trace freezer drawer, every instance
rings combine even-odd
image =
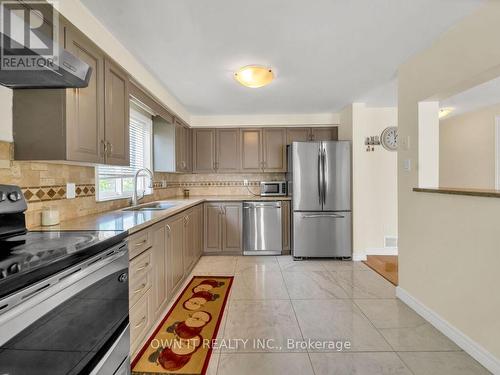
[[[352,257],[352,217],[351,212],[294,212],[293,217],[293,253],[294,257]]]
[[[244,246],[244,255],[274,255],[282,253],[282,229],[281,202],[268,201],[262,202],[243,202],[243,218],[244,238],[243,242]]]

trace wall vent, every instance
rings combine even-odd
[[[384,247],[387,248],[397,248],[398,246],[398,237],[396,236],[385,236],[384,239]]]

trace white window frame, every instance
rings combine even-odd
[[[132,178],[137,168],[114,166],[95,166],[96,196],[96,201],[101,202],[130,198],[134,192],[131,191],[123,192],[123,184],[126,179]],[[149,141],[149,152],[147,165],[143,166],[151,170],[152,170],[153,164],[153,139],[152,129],[153,125],[152,120],[153,115],[145,110],[140,106],[131,101],[130,112],[130,124],[134,121],[144,124],[149,127],[150,138]],[[115,169],[114,173],[120,173],[120,169],[122,169],[124,175],[127,175],[131,177],[118,177],[114,180],[121,185],[117,187],[114,194],[112,193],[101,197],[100,186],[101,176],[101,172],[104,173],[107,168],[111,168]],[[144,191],[144,195],[149,195],[153,194],[153,188],[149,186],[149,176],[141,175],[138,179],[138,191]],[[130,147],[130,152],[132,152],[134,148]],[[130,159],[132,162],[132,157]]]

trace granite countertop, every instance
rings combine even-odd
[[[162,202],[174,202],[178,203],[176,206],[165,210],[149,211],[125,211],[123,209],[85,216],[61,222],[59,225],[48,227],[37,227],[32,230],[51,231],[86,230],[119,231],[127,231],[131,234],[139,231],[160,221],[175,215],[189,208],[204,202],[231,201],[266,201],[291,200],[291,197],[285,196],[274,197],[246,196],[241,196],[231,195],[229,196],[194,196],[187,198],[178,197],[162,200]]]

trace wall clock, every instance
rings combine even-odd
[[[384,129],[381,135],[381,143],[386,150],[391,151],[396,151],[398,145],[397,141],[398,137],[398,128],[394,126],[391,126]]]

